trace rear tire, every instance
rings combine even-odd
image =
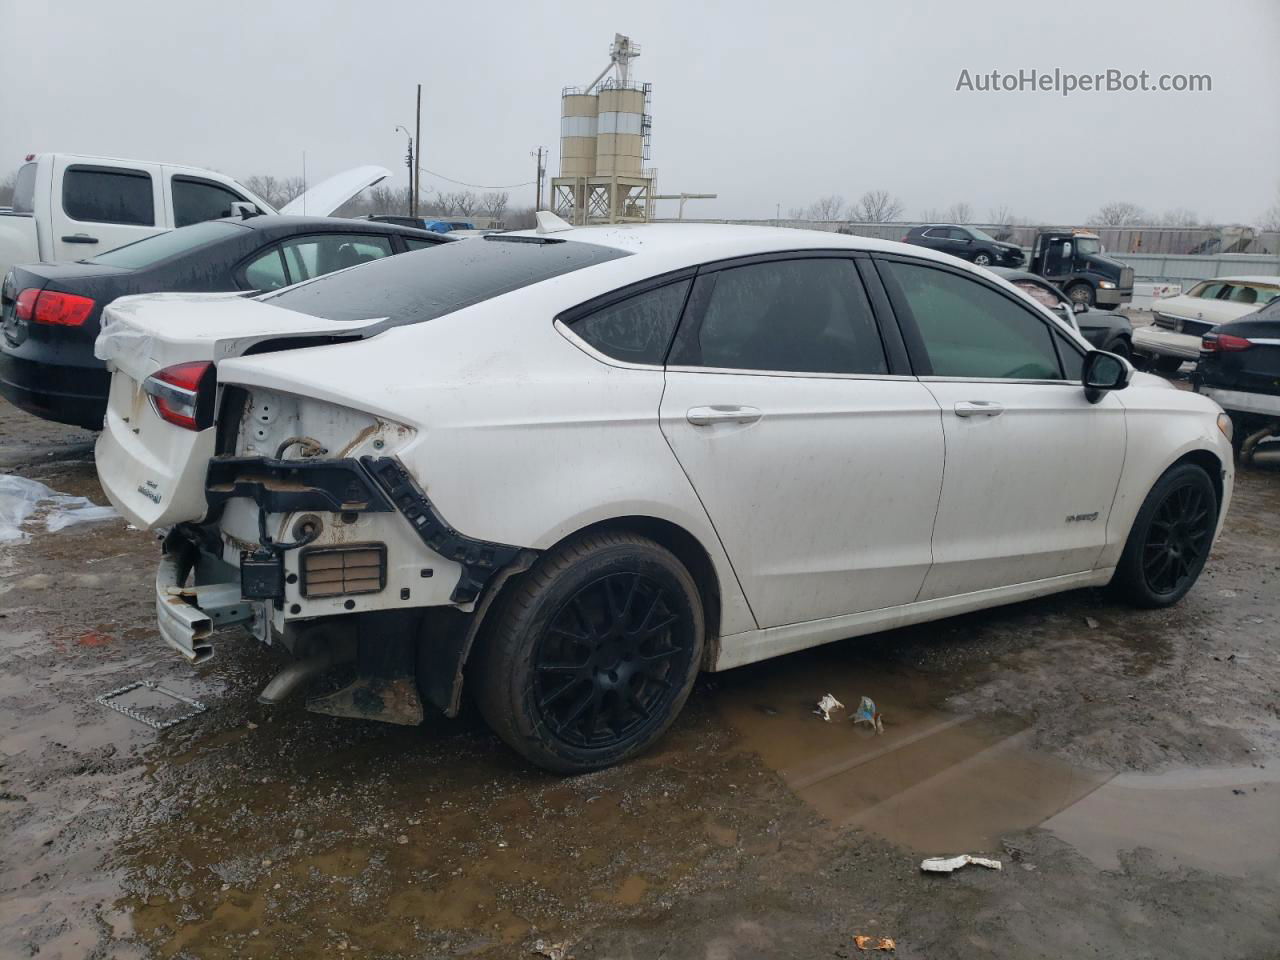
[[[1122,357],[1132,362],[1132,348],[1129,340],[1122,336],[1109,341],[1104,348],[1105,352],[1110,352]]]
[[[1120,597],[1137,606],[1151,608],[1165,607],[1178,602],[1196,582],[1208,557],[1218,519],[1218,498],[1212,481],[1203,468],[1194,464],[1182,464],[1169,469],[1155,484],[1138,512],[1112,582],[1112,587]]]
[[[668,551],[652,540],[627,533],[599,533],[576,538],[546,553],[500,600],[484,630],[474,677],[477,703],[490,728],[510,746],[538,766],[559,773],[581,773],[617,764],[645,750],[667,730],[685,703],[698,673],[704,642],[704,619],[700,595],[689,571]]]
[[[1180,369],[1182,365],[1185,361],[1181,358],[1173,356],[1156,356],[1153,361],[1153,365],[1156,371],[1163,374],[1168,375],[1176,374]]]

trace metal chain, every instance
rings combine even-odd
[[[179,723],[192,718],[206,711],[206,706],[201,702],[168,689],[151,680],[138,680],[120,687],[98,696],[96,702],[158,731],[162,731]],[[140,687],[149,689],[194,708],[186,713],[163,721],[157,721],[124,704],[113,702],[114,698]]]

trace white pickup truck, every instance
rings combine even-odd
[[[63,153],[30,154],[18,171],[11,210],[0,210],[0,278],[15,264],[82,259],[171,229],[236,213],[235,204],[249,204],[268,214],[328,216],[357,193],[391,174],[381,166],[366,166],[350,170],[319,183],[278,211],[236,180],[206,169],[151,161],[139,161]]]

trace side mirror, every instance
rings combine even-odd
[[[1091,403],[1098,403],[1107,392],[1126,388],[1131,381],[1134,369],[1128,361],[1117,355],[1107,352],[1094,350],[1087,353],[1083,366],[1082,380],[1087,400]]]

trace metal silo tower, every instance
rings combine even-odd
[[[567,87],[562,91],[560,176],[552,179],[552,209],[557,215],[574,224],[647,221],[650,217],[655,171],[643,167],[649,156],[650,117],[647,112],[652,85],[634,83],[630,77],[630,62],[640,55],[640,46],[619,33],[610,48],[610,62],[586,88]]]

